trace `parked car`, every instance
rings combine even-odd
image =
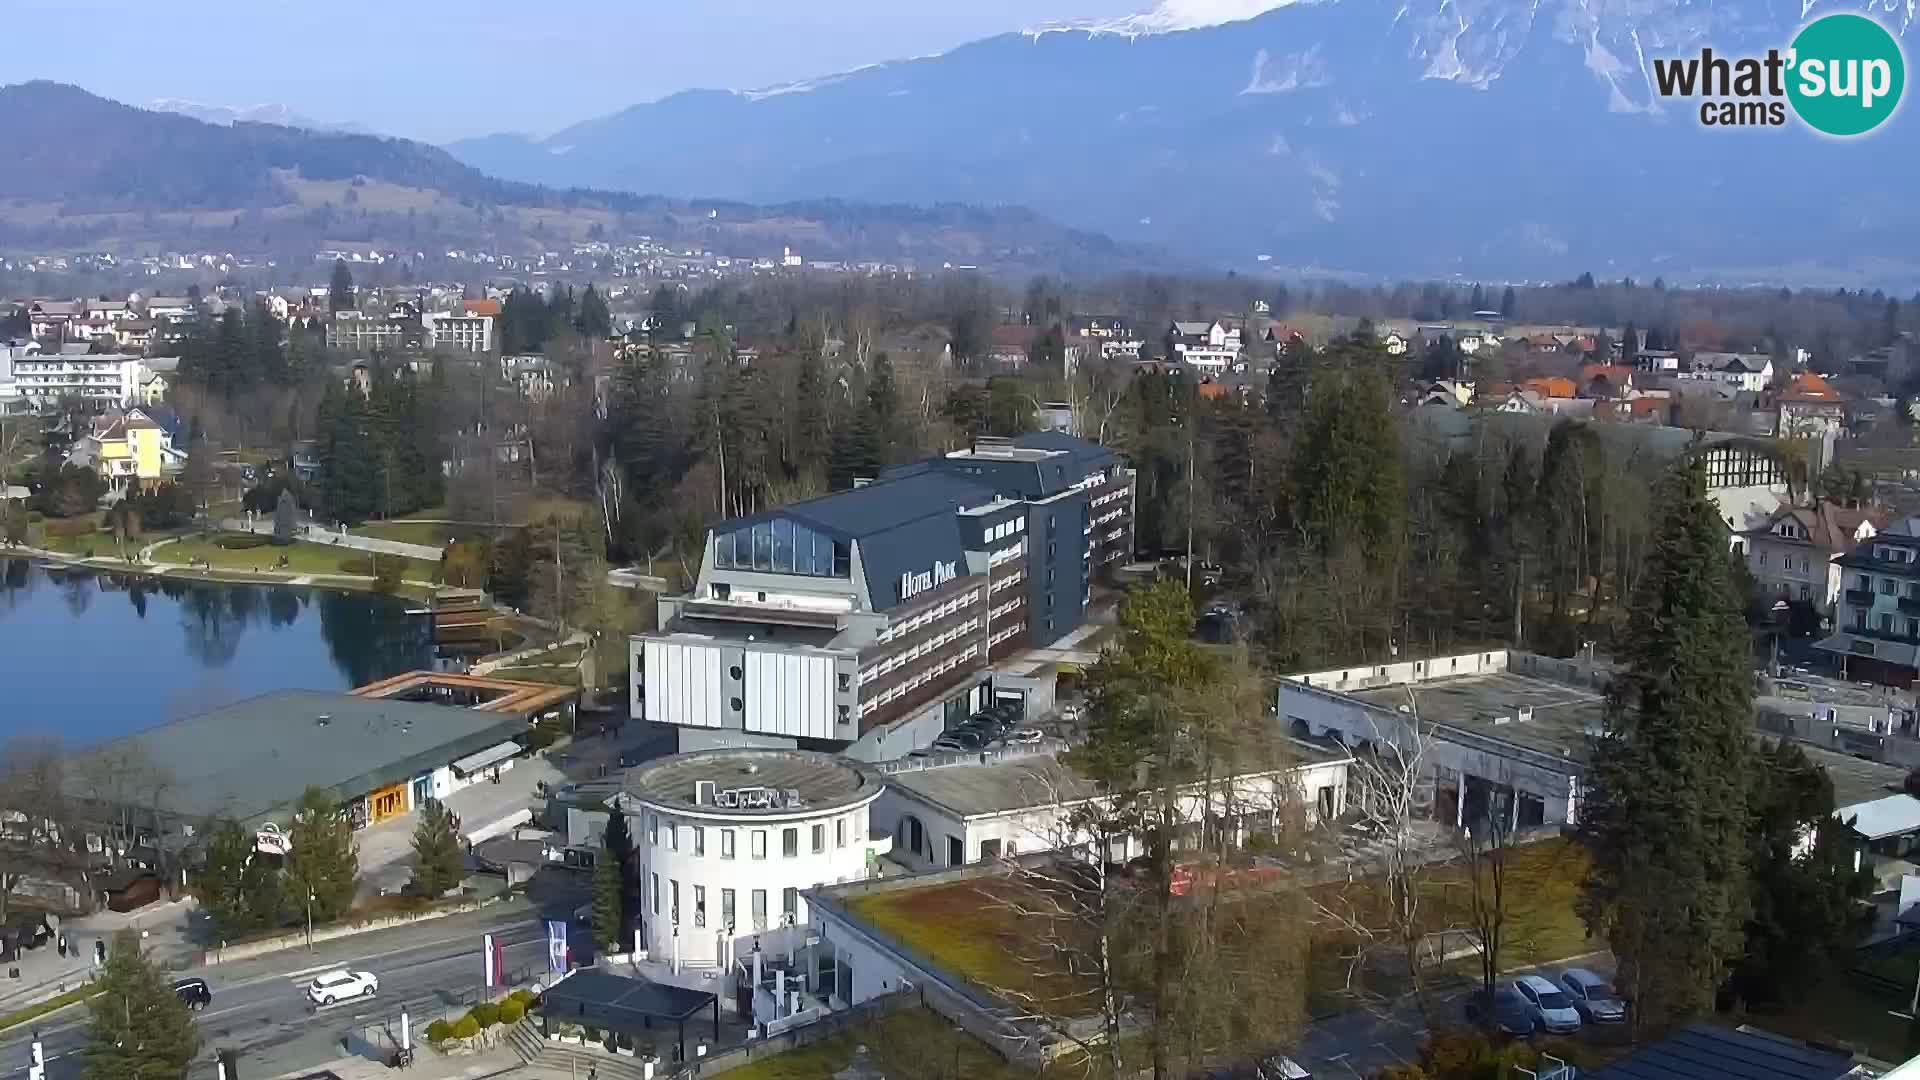
[[[1468,998],[1466,1004],[1466,1017],[1469,1023],[1492,1033],[1521,1038],[1531,1037],[1535,1028],[1535,1019],[1529,1002],[1510,983],[1499,983],[1490,995],[1485,989],[1475,991]]]
[[[213,996],[210,987],[203,978],[182,978],[173,982],[173,989],[176,994],[189,1009],[196,1011],[203,1009],[210,1004]]]
[[[368,972],[356,972],[340,969],[320,975],[311,982],[308,988],[308,997],[317,1005],[328,1005],[351,998],[372,996],[378,989],[378,979]]]
[[[1522,975],[1513,980],[1514,989],[1527,1001],[1537,1028],[1556,1034],[1566,1034],[1578,1031],[1581,1026],[1581,1017],[1570,997],[1552,981],[1540,975]]]
[[[1590,970],[1582,968],[1571,968],[1562,972],[1558,981],[1584,1022],[1604,1024],[1625,1022],[1627,1013],[1626,1003],[1615,992],[1609,982]]]
[[[1009,745],[1030,745],[1038,743],[1045,737],[1041,731],[1034,729],[1015,729],[1005,734],[1004,739]]]

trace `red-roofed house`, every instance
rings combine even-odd
[[[1584,396],[1602,399],[1625,398],[1633,389],[1633,368],[1621,365],[1588,364],[1581,367],[1580,383]]]
[[[1793,376],[1786,389],[1782,391],[1776,400],[1779,417],[1777,430],[1782,437],[1816,438],[1830,431],[1837,435],[1844,431],[1847,419],[1847,400],[1821,376],[1811,372],[1803,372]]]

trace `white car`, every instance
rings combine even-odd
[[[342,969],[320,975],[311,982],[307,992],[310,999],[317,1005],[324,1006],[355,997],[370,997],[378,991],[378,979],[369,972],[352,972]]]
[[[1556,1034],[1565,1034],[1578,1031],[1582,1025],[1581,1017],[1567,993],[1550,980],[1538,975],[1524,975],[1513,979],[1513,986],[1527,1002],[1537,1029]]]

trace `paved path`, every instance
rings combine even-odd
[[[311,523],[300,525],[299,538],[308,542],[405,557],[432,562],[439,562],[444,552],[440,548],[331,531]],[[220,521],[220,527],[227,530],[271,536],[275,530],[270,516],[262,516],[250,524],[244,518],[230,518]]]

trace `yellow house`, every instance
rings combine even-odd
[[[96,468],[112,489],[123,493],[134,486],[147,490],[160,484],[177,465],[178,453],[171,448],[171,434],[138,408],[128,413],[95,417],[91,438],[98,447],[95,457]]]

